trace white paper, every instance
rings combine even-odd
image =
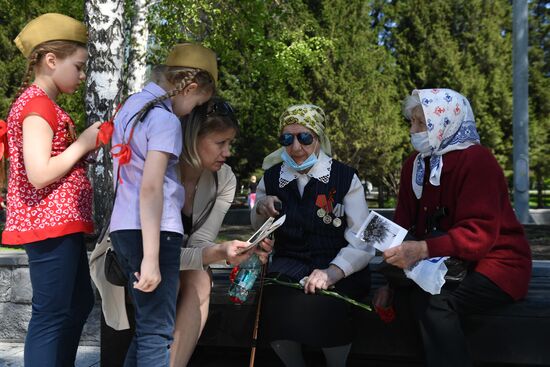
[[[372,210],[364,221],[356,235],[360,239],[373,246],[380,251],[384,251],[392,247],[400,245],[407,234],[407,230],[406,230],[397,224]]]
[[[433,295],[439,294],[445,282],[445,276],[448,270],[444,262],[449,257],[435,257],[433,258],[425,259],[420,261],[409,269],[404,270],[406,276],[417,284],[425,291]]]
[[[273,217],[268,218],[260,228],[251,236],[247,242],[251,244],[248,247],[244,248],[239,251],[239,254],[245,253],[257,245],[265,238],[268,236],[284,223],[285,219],[286,219],[286,215],[282,215],[280,218],[275,221]]]

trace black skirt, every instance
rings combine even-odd
[[[305,294],[303,290],[279,285],[268,285],[264,286],[259,334],[259,339],[264,342],[269,342],[277,340],[291,340],[315,347],[331,347],[349,344],[353,340],[354,330],[351,318],[351,304],[342,300],[329,296],[313,294]],[[370,273],[368,268],[338,282],[335,290],[339,293],[359,300],[370,291]],[[277,277],[282,280],[295,282],[298,280],[290,279],[280,274],[271,274],[267,277]]]

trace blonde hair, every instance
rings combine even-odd
[[[213,106],[218,103],[227,103],[219,98],[213,98],[207,103],[201,106],[195,107],[190,114],[182,118],[183,144],[183,148],[181,158],[194,169],[202,169],[202,163],[197,150],[197,144],[201,137],[213,132],[225,131],[231,129],[238,133],[238,123],[236,117],[231,113],[221,113],[216,111]]]

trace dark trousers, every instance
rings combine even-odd
[[[82,232],[36,242],[25,245],[25,249],[28,256],[30,275],[33,293],[32,302],[32,313],[25,342],[24,355],[24,363],[26,367],[57,367],[74,366],[79,341],[82,330],[87,318],[93,307],[94,297],[89,272],[87,253]]]
[[[122,267],[128,276],[128,291],[135,309],[135,316],[136,330],[125,359],[124,367],[148,367],[153,366],[158,367],[169,366],[169,349],[172,342],[175,320],[177,291],[179,286],[179,271],[182,235],[177,233],[165,232],[160,233],[159,265],[161,274],[161,281],[153,292],[143,292],[135,289],[132,284],[137,280],[133,274],[140,271],[143,254],[142,234],[140,230],[113,231],[110,235],[116,253]]]
[[[513,302],[512,297],[503,291],[489,279],[480,273],[472,272],[458,285],[449,284],[444,287],[440,295],[431,295],[415,286],[411,294],[411,301],[414,313],[418,321],[423,343],[427,366],[434,367],[444,366],[449,367],[464,367],[473,366],[461,323],[461,316],[508,304]]]

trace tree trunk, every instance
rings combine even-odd
[[[125,91],[129,95],[137,92],[143,88],[146,80],[146,55],[149,32],[147,22],[147,16],[150,4],[149,0],[135,0],[133,5],[134,15],[132,21],[130,33],[129,58]]]
[[[544,186],[543,179],[541,171],[542,171],[541,168],[537,166],[536,168],[535,166],[535,171],[537,186],[537,208],[543,208],[544,206],[543,188]]]
[[[85,0],[85,21],[88,28],[89,41],[88,46],[89,56],[86,89],[86,112],[88,125],[98,121],[105,121],[111,116],[121,94],[119,92],[123,86],[124,42],[123,24],[124,0]],[[100,148],[97,153],[97,164],[89,169],[94,191],[94,220],[98,226],[103,226],[111,210],[113,198],[112,171],[112,164],[107,148]]]
[[[378,186],[378,207],[380,208],[384,208],[385,204],[385,196],[384,189],[385,191],[385,186],[382,181],[383,180],[380,180]]]

